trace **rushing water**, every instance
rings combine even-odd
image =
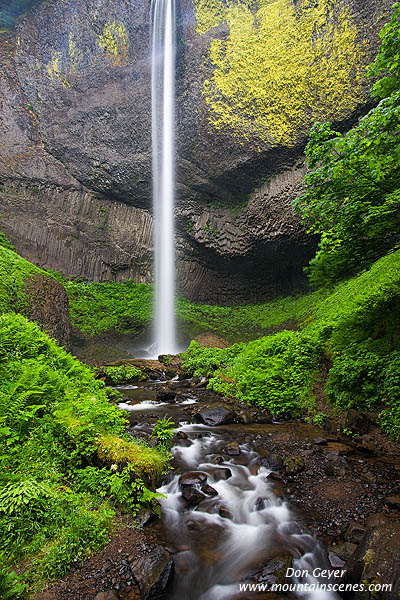
[[[175,178],[175,53],[176,43],[175,20],[175,0],[153,0],[152,5],[152,146],[153,166],[153,194],[155,262],[155,306],[154,351],[155,355],[176,352],[175,301],[175,251],[174,228]]]
[[[269,577],[268,565],[282,557],[292,557],[291,567],[312,573],[315,568],[331,569],[327,553],[318,542],[295,517],[287,503],[276,495],[273,481],[268,478],[270,470],[264,466],[262,458],[248,443],[240,444],[240,454],[230,457],[225,450],[226,445],[235,438],[236,425],[225,428],[213,428],[192,422],[190,405],[198,401],[195,389],[180,390],[175,403],[157,402],[156,395],[160,385],[156,383],[125,391],[133,404],[120,404],[120,408],[129,410],[136,434],[147,435],[151,432],[153,423],[161,416],[171,415],[178,427],[175,434],[176,444],[173,449],[175,472],[160,490],[165,498],[160,500],[164,525],[172,548],[175,567],[174,587],[168,599],[175,600],[237,600],[250,597],[239,593],[239,582],[258,581],[254,574],[266,567],[266,582]],[[182,474],[194,473],[194,477],[204,478],[190,485],[204,498],[192,504],[182,496],[184,484],[180,478]],[[332,600],[335,595],[321,590],[316,590],[297,595],[309,600]],[[309,576],[291,583],[314,584],[318,581]],[[210,488],[204,489],[204,481],[215,490],[210,495]]]

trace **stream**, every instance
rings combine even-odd
[[[179,385],[176,398],[164,397],[162,402],[160,391],[165,382],[155,381],[136,386],[119,388],[125,397],[118,407],[129,412],[132,434],[146,439],[157,419],[169,415],[176,425],[172,449],[173,469],[158,491],[164,496],[161,500],[162,520],[175,566],[173,588],[168,598],[172,600],[216,600],[245,598],[255,595],[240,591],[239,584],[259,582],[263,584],[272,584],[283,580],[275,575],[280,568],[285,584],[316,584],[319,578],[312,576],[315,569],[332,571],[327,552],[299,521],[276,487],[271,471],[251,443],[237,443],[235,434],[244,426],[239,424],[211,427],[197,422],[196,412],[204,406],[195,389]],[[305,591],[298,590],[295,595],[316,600],[329,600],[337,597],[333,593],[312,589]],[[285,578],[288,567],[296,571],[297,577]],[[323,583],[330,581],[325,577]]]

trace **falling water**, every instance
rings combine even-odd
[[[152,144],[153,166],[153,187],[155,263],[155,311],[154,348],[156,354],[176,353],[175,298],[175,254],[174,231],[175,171],[175,47],[176,43],[175,24],[175,0],[152,0],[152,24],[153,28],[152,51]]]

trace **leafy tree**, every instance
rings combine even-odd
[[[330,123],[316,123],[312,129],[306,151],[306,158],[310,171],[305,178],[306,191],[297,199],[295,204],[310,232],[321,235],[319,249],[315,258],[310,263],[309,272],[311,283],[320,285],[346,275],[384,254],[399,242],[400,210],[400,59],[400,4],[395,4],[396,10],[390,22],[381,32],[382,46],[376,59],[369,69],[370,76],[384,75],[373,87],[373,95],[383,97],[378,106],[370,111],[355,127],[345,134],[333,130]]]
[[[395,9],[391,19],[380,33],[381,43],[380,49],[375,60],[370,66],[369,71],[369,75],[373,77],[381,77],[374,85],[372,89],[372,95],[383,98],[389,96],[400,88],[400,3],[396,2],[392,7]]]

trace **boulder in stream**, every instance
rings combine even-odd
[[[232,441],[224,447],[224,452],[230,456],[236,456],[240,454],[240,447],[237,441]]]
[[[150,548],[135,560],[130,565],[134,577],[140,589],[142,600],[150,600],[162,596],[165,592],[173,572],[173,562],[168,552],[162,546],[155,546]]]
[[[207,474],[203,472],[199,471],[193,471],[182,474],[179,478],[179,484],[181,488],[199,486],[205,484],[207,481]]]
[[[232,424],[234,421],[234,414],[231,409],[227,406],[222,404],[217,404],[213,405],[210,405],[202,409],[196,416],[196,420],[204,423],[209,426],[214,426]]]
[[[174,401],[176,397],[176,392],[166,387],[164,387],[160,390],[159,390],[156,396],[156,399],[162,402],[171,403],[169,402],[174,402]]]
[[[192,507],[193,506],[197,506],[200,502],[206,498],[206,495],[200,491],[195,487],[184,487],[182,491],[182,496],[186,502],[188,506]]]

